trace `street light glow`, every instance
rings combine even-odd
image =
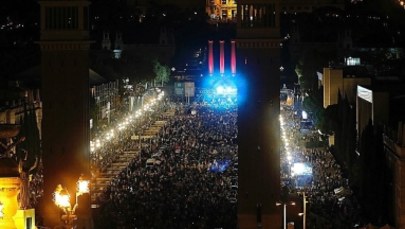
[[[126,129],[129,124],[133,122],[143,114],[143,112],[147,111],[151,111],[153,107],[157,104],[157,102],[163,99],[165,92],[160,89],[155,89],[158,93],[156,97],[156,98],[151,99],[146,103],[144,104],[142,108],[138,110],[133,114],[127,117],[120,123],[114,128],[105,133],[104,135],[99,138],[95,139],[92,141],[90,141],[90,152],[93,153],[98,149],[102,147],[105,143],[110,141],[116,137],[115,131],[119,132]]]
[[[77,183],[77,191],[79,194],[80,196],[80,194],[89,193],[90,191],[90,182],[91,181],[87,180],[80,178]]]
[[[85,194],[90,192],[89,184],[90,186],[90,181],[84,178],[83,173],[79,178],[76,184],[75,203],[72,209],[70,201],[70,195],[67,190],[68,189],[63,188],[61,184],[57,185],[57,186],[53,194],[53,200],[56,206],[62,209],[64,213],[61,218],[61,219],[66,227],[62,228],[76,228],[75,220],[77,220],[76,209],[79,205],[79,201],[78,196]]]
[[[63,188],[61,184],[59,184],[56,188],[54,194],[54,201],[57,206],[65,210],[65,209],[69,209],[71,207],[70,200],[70,196],[67,190]]]

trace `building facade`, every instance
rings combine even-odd
[[[20,120],[22,120],[24,116],[24,110],[25,108],[34,110],[36,113],[38,128],[41,133],[42,109],[42,103],[40,97],[39,89],[25,89],[19,88],[15,90],[20,91],[20,97],[18,98],[9,99],[5,101],[0,102],[0,124],[20,124]]]
[[[387,172],[388,184],[387,189],[389,193],[386,194],[390,197],[388,204],[388,209],[391,223],[397,228],[403,228],[405,224],[405,126],[403,122],[399,122],[396,136],[391,136],[388,134],[383,134],[384,148],[387,165]]]
[[[236,23],[236,19],[237,5],[236,0],[206,0],[206,12],[210,18],[210,19],[224,21],[235,21]]]
[[[333,7],[341,9],[344,9],[344,0],[285,0],[280,2],[280,9],[282,13],[299,13],[304,12],[309,13],[319,8],[326,7]],[[212,20],[227,22],[231,21],[236,22],[237,12],[240,12],[237,6],[237,0],[206,0],[206,13],[210,18]],[[260,10],[253,12],[253,14],[261,14]]]
[[[96,85],[91,86],[90,91],[91,96],[95,103],[93,109],[97,109],[96,113],[98,119],[108,119],[109,124],[111,116],[118,108],[119,92],[119,80],[114,80],[116,81],[112,81]],[[92,125],[89,127],[92,128]]]
[[[356,127],[358,139],[360,140],[361,134],[371,119],[373,125],[382,127],[388,124],[390,114],[389,113],[390,108],[389,105],[389,92],[384,90],[377,90],[370,86],[369,87],[357,85],[356,108]]]
[[[351,105],[356,103],[356,99],[357,85],[371,85],[371,78],[367,76],[363,76],[346,74],[345,70],[342,68],[324,68],[322,77],[323,93],[323,107],[326,108],[330,105],[337,104],[338,102],[339,93],[342,98],[346,97]]]
[[[344,9],[345,4],[344,0],[283,0],[281,6],[281,10],[282,12],[295,13],[306,12],[308,13],[313,11],[319,8],[326,7],[333,7],[341,9]]]

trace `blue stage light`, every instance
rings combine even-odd
[[[223,95],[225,91],[225,88],[222,86],[218,86],[216,89],[216,93],[220,95]]]
[[[214,75],[205,78],[202,84],[204,91],[203,100],[207,103],[219,108],[224,107],[236,106],[245,102],[246,98],[246,92],[247,86],[244,78],[238,75],[234,76],[229,74],[219,75],[214,74]]]

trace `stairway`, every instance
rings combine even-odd
[[[115,161],[110,164],[107,168],[94,179],[93,179],[91,187],[92,187],[91,193],[93,205],[97,205],[97,197],[102,194],[103,191],[110,185],[112,180],[123,170],[128,167],[128,166],[132,159],[137,157],[140,151],[136,149],[136,150],[129,151],[125,151],[117,157]],[[96,207],[98,206],[93,206]]]
[[[139,153],[139,148],[133,149],[127,151],[123,151],[105,170],[92,180],[91,188],[91,192],[92,208],[99,208],[99,203],[97,203],[97,199],[103,192],[111,183],[111,182],[122,170],[126,169],[132,160],[133,159],[138,157]],[[160,130],[168,121],[162,120],[158,120],[153,123],[150,127],[143,132],[141,139],[148,139],[157,136]],[[174,116],[175,112],[174,110],[169,110],[164,113],[165,117],[170,117]],[[139,136],[135,136],[134,140],[135,139],[139,139]]]

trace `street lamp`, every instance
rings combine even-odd
[[[303,194],[303,213],[299,213],[298,215],[303,217],[303,229],[306,229],[306,204],[309,202],[306,200],[306,196],[304,191],[302,194]]]
[[[276,206],[284,205],[283,206],[283,228],[286,229],[287,227],[287,205],[290,205],[295,206],[295,202],[276,202]]]
[[[281,201],[277,202],[276,201],[276,206],[284,205],[283,206],[283,228],[286,229],[287,227],[287,205],[295,205],[295,202],[287,200],[289,199],[289,190],[287,186],[283,186],[281,192]]]
[[[64,213],[61,218],[63,222],[68,229],[72,229],[75,228],[75,221],[77,220],[77,216],[75,212],[78,206],[78,198],[79,196],[90,192],[90,181],[86,179],[85,180],[82,174],[77,182],[77,189],[75,195],[75,203],[73,207],[73,209],[70,202],[70,195],[67,189],[63,188],[61,184],[57,185],[57,186],[54,193],[53,194],[53,198],[55,205],[62,209]]]
[[[87,178],[86,180],[83,175],[81,175],[77,183],[77,191],[76,195],[78,196],[83,194],[87,194],[90,193],[90,182]]]
[[[63,188],[61,184],[58,184],[56,188],[54,193],[53,194],[55,205],[62,209],[64,213],[61,218],[63,222],[67,227],[67,228],[72,229],[74,228],[74,222],[77,218],[77,217],[74,213],[74,209],[71,208],[70,199],[70,195],[67,189]]]

